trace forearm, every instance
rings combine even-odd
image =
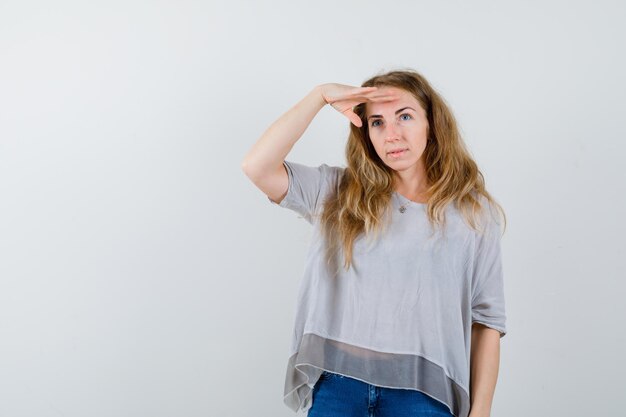
[[[300,101],[273,123],[263,134],[247,153],[242,163],[242,168],[247,175],[252,177],[257,173],[262,173],[277,169],[283,162],[295,144],[300,138],[315,116],[326,104],[318,85],[317,86]]]
[[[500,334],[498,331],[479,324],[472,325],[471,346],[470,371],[470,400],[471,406],[470,417],[489,417],[498,375],[500,354]]]

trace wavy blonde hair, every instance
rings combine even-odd
[[[476,219],[482,211],[481,198],[498,210],[502,217],[506,229],[506,216],[503,209],[486,190],[484,178],[463,142],[454,116],[442,97],[436,92],[422,75],[413,70],[396,70],[376,75],[364,82],[361,86],[394,87],[407,91],[414,96],[426,112],[428,123],[428,141],[422,157],[425,162],[428,187],[427,215],[432,225],[445,227],[445,209],[450,204],[454,204],[462,214],[465,221],[469,226],[478,231]],[[350,122],[350,132],[346,146],[347,166],[339,182],[337,192],[330,194],[324,205],[320,220],[327,245],[326,257],[329,263],[334,259],[338,268],[335,256],[340,245],[344,253],[344,266],[346,270],[352,265],[353,243],[362,232],[368,237],[377,237],[389,225],[392,194],[394,190],[394,171],[380,159],[371,142],[368,131],[365,103],[361,103],[352,110],[363,120],[360,129]]]

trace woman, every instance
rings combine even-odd
[[[287,370],[284,402],[295,411],[307,411],[309,417],[377,415],[395,417],[431,415],[472,417],[489,416],[498,373],[500,340],[506,333],[503,282],[500,247],[500,226],[506,219],[501,207],[486,190],[483,177],[466,149],[450,109],[422,75],[411,70],[376,75],[358,87],[335,84],[321,84],[272,124],[247,154],[242,165],[244,172],[271,202],[297,212],[315,227],[298,299],[295,329]],[[328,103],[351,121],[346,151],[347,168],[323,164],[313,167],[284,160],[319,110]]]

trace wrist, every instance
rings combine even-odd
[[[327,103],[323,95],[322,85],[318,85],[313,88],[309,94],[316,102],[319,105],[320,109],[329,103]]]
[[[490,408],[482,407],[478,405],[472,404],[470,408],[470,411],[468,417],[490,417]]]

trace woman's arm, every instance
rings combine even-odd
[[[275,202],[279,202],[287,192],[288,182],[287,172],[283,166],[283,161],[319,111],[327,104],[318,85],[300,101],[271,125],[245,156],[241,166],[244,172],[256,186]]]
[[[269,127],[247,153],[242,163],[242,168],[249,177],[259,173],[275,170],[281,166],[284,160],[294,145],[300,138],[318,112],[327,104],[321,93],[320,86],[317,86]]]
[[[286,195],[288,188],[288,175],[283,165],[284,160],[321,108],[328,104],[341,113],[357,126],[361,127],[362,121],[353,111],[354,106],[362,102],[387,101],[398,98],[390,93],[377,93],[377,87],[356,87],[334,83],[325,83],[317,86],[305,97],[271,125],[245,156],[241,166],[244,172],[269,198],[278,203]]]
[[[496,385],[499,368],[500,350],[500,332],[494,329],[485,326],[479,323],[472,324],[471,344],[470,373],[470,412],[469,417],[490,417],[492,402]]]

